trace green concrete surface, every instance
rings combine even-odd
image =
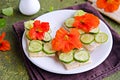
[[[0,13],[1,15],[1,10],[4,9],[2,8],[13,7],[14,11],[14,12],[13,16],[4,16],[5,20],[6,18],[7,24],[4,28],[0,28],[0,35],[2,32],[6,32],[7,34],[5,38],[6,39],[10,41],[11,46],[11,50],[9,51],[4,52],[0,52],[0,80],[29,80],[29,76],[28,75],[25,67],[23,61],[21,53],[19,50],[19,45],[17,44],[19,44],[17,40],[16,39],[14,32],[12,28],[12,24],[19,21],[24,20],[28,20],[39,16],[49,11],[52,6],[54,10],[55,10],[63,8],[70,6],[75,5],[86,2],[86,0],[39,0],[41,5],[41,10],[36,14],[31,16],[27,16],[23,15],[20,13],[18,8],[19,4],[19,0],[0,0]],[[112,24],[113,29],[115,29],[120,35],[120,24],[117,23],[113,21],[107,17],[104,16],[106,20],[110,23],[111,26]],[[109,76],[103,80],[119,80],[120,72],[118,72],[114,74]]]

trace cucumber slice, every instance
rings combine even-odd
[[[57,51],[54,51],[52,48],[51,42],[47,43],[44,43],[43,50],[46,54],[53,54]]]
[[[28,48],[29,51],[33,53],[40,52],[42,49],[42,41],[37,40],[33,40],[31,41],[30,42]]]
[[[81,35],[80,39],[82,43],[87,44],[89,44],[93,42],[94,40],[94,35],[90,34],[85,34]]]
[[[73,60],[73,55],[74,51],[73,50],[67,53],[60,53],[59,58],[60,61],[66,63],[71,63]]]
[[[65,25],[69,28],[73,27],[74,19],[75,18],[69,18],[65,21]]]
[[[51,40],[52,38],[50,34],[51,33],[46,32],[44,36],[44,39],[42,40],[46,41],[46,42]]]
[[[26,33],[26,35],[27,39],[31,40],[29,36],[29,31],[24,32]]]
[[[103,43],[107,41],[108,39],[108,35],[106,33],[102,32],[95,35],[95,41],[98,43]]]
[[[74,59],[79,62],[87,62],[89,60],[90,56],[90,55],[87,51],[81,50],[77,51],[74,53]]]
[[[24,25],[26,29],[29,29],[33,27],[34,20],[30,20],[25,22],[24,21]]]
[[[85,13],[87,13],[82,10],[77,10],[74,15],[74,17],[77,16],[81,16],[85,14]]]
[[[99,33],[100,29],[98,27],[93,29],[89,32],[91,33],[95,33],[93,34]]]
[[[84,34],[85,32],[83,30],[79,29],[78,31],[80,34]]]

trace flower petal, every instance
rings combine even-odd
[[[96,4],[98,8],[102,8],[101,9],[106,7],[106,0],[97,0]]]
[[[39,40],[43,40],[44,38],[44,34],[46,33],[42,32],[38,32],[37,34],[36,32],[36,38]]]
[[[69,30],[71,31],[69,32],[67,32],[64,28],[60,28],[56,33],[56,35],[54,39],[52,41],[52,48],[57,51],[68,52],[75,48],[80,48],[82,46],[80,40],[79,41],[80,35],[78,31],[79,30],[74,28]]]
[[[3,40],[0,44],[0,51],[6,51],[11,49],[10,44],[7,40]]]
[[[90,30],[95,28],[98,27],[99,23],[99,18],[96,16],[92,14],[88,13],[84,14],[86,15],[80,16],[76,16],[75,19],[75,23],[74,21],[73,26],[79,29],[81,29],[86,32],[89,32]]]
[[[33,24],[34,26],[35,27],[39,27],[40,25],[40,20],[35,20]]]
[[[6,34],[4,31],[0,36],[0,42],[2,42]]]
[[[119,4],[114,2],[112,3],[107,5],[106,6],[104,9],[106,12],[112,12],[116,11],[119,7]],[[114,6],[113,4],[114,3]]]
[[[42,22],[40,26],[41,30],[44,32],[50,31],[49,30],[50,27],[48,22]]]
[[[103,11],[109,12],[113,12],[117,10],[118,10],[120,4],[120,0],[97,0],[96,4],[98,8],[103,9],[105,10]]]
[[[34,27],[30,29],[28,34],[29,34],[30,39],[36,40],[37,39],[36,36],[36,31]]]

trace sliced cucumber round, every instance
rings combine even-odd
[[[29,51],[33,53],[40,52],[42,49],[42,41],[37,40],[33,40],[31,41],[30,42],[28,48]]]
[[[34,20],[30,20],[25,22],[24,21],[24,25],[26,29],[29,29],[33,27]]]
[[[77,10],[74,15],[75,16],[81,16],[85,14],[85,13],[87,13],[82,10]]]
[[[26,32],[25,31],[27,39],[31,40],[29,36],[29,31],[27,29]]]
[[[65,21],[65,25],[69,28],[73,27],[74,19],[75,18],[69,18]]]
[[[89,44],[93,42],[94,40],[94,35],[90,34],[82,34],[80,38],[81,42],[85,44]]]
[[[78,31],[80,34],[84,34],[85,32],[83,30],[79,29]]]
[[[98,27],[93,29],[89,32],[91,33],[95,33],[93,34],[99,33],[100,29]]]
[[[95,41],[98,43],[103,43],[107,41],[108,39],[108,35],[106,33],[102,32],[95,35]]]
[[[42,40],[46,41],[46,42],[51,40],[52,38],[50,34],[51,33],[45,32],[44,39]]]
[[[52,48],[51,42],[47,43],[44,43],[43,47],[43,51],[47,54],[53,54],[57,51],[54,51]]]
[[[78,52],[77,50],[74,54],[74,59],[79,62],[87,62],[89,60],[90,56],[91,55],[87,52],[89,51],[80,50]]]
[[[73,61],[73,55],[74,51],[73,50],[67,53],[60,53],[59,58],[60,61],[65,63],[69,63]]]

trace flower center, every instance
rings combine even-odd
[[[85,23],[85,22],[81,20],[80,23],[84,25]]]
[[[2,45],[2,43],[0,43],[0,48]]]
[[[69,40],[69,36],[67,35],[65,35],[64,38],[65,40]]]
[[[36,32],[44,32],[40,29],[36,29]]]
[[[115,0],[105,0],[109,3],[110,3],[114,1]]]

